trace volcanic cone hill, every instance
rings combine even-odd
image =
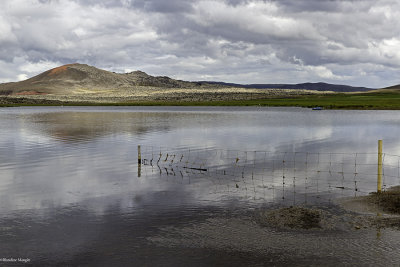
[[[316,90],[295,89],[283,89],[247,88],[241,85],[221,84],[213,82],[191,82],[172,79],[168,77],[152,76],[140,71],[136,71],[128,73],[116,73],[103,70],[88,65],[75,63],[61,66],[44,72],[38,75],[23,81],[0,84],[0,105],[17,104],[48,104],[93,103],[134,103],[147,101],[160,103],[169,102],[192,102],[246,100],[263,99],[278,97],[292,97],[301,95],[330,94],[334,92],[328,91],[320,92]]]
[[[87,93],[111,90],[122,90],[128,88],[145,87],[181,88],[190,88],[204,86],[208,85],[203,84],[175,80],[168,77],[156,77],[148,75],[144,72],[138,71],[123,74],[106,71],[84,64],[68,64],[47,71],[29,79],[19,82],[0,84],[0,94],[5,95],[24,95],[47,94],[59,94],[64,95],[83,91]]]

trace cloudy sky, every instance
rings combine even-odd
[[[141,70],[153,75],[165,75],[175,78],[189,80],[212,80],[242,83],[295,83],[320,81],[370,87],[384,87],[400,83],[400,0],[247,0],[43,0],[1,0],[0,5],[0,82],[18,81],[63,64],[78,62],[117,72]]]

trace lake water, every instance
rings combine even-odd
[[[383,231],[378,241],[371,233],[324,236],[326,249],[315,256],[313,250],[300,251],[301,244],[289,245],[243,249],[221,241],[231,236],[229,232],[213,245],[203,244],[184,227],[197,227],[218,217],[231,218],[248,217],[255,209],[272,205],[316,205],[329,203],[338,197],[363,195],[376,190],[377,139],[382,139],[384,146],[384,188],[399,184],[400,126],[400,111],[316,111],[298,108],[220,107],[27,107],[25,108],[0,108],[0,258],[28,258],[33,265],[149,265],[262,265],[268,262],[275,264],[335,264],[339,261],[345,264],[399,264],[399,255],[394,249],[400,241],[399,233],[391,230]],[[350,237],[354,246],[345,251],[335,251],[334,245]],[[166,239],[169,227],[175,227],[175,234],[184,232],[183,236]],[[138,164],[138,144],[141,149],[142,164]],[[306,234],[309,244],[316,241]],[[283,241],[286,233],[278,235]],[[186,239],[198,240],[189,244]]]

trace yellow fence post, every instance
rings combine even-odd
[[[142,146],[138,145],[138,177],[141,177],[141,162],[142,164],[141,155],[141,147]]]
[[[377,186],[377,191],[379,194],[382,190],[382,140],[378,140],[378,169]]]

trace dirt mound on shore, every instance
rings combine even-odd
[[[382,213],[396,215],[400,215],[400,186],[396,186],[384,191],[379,193],[373,192],[366,196],[362,196],[354,198],[348,198],[341,201],[340,200],[340,204],[347,209],[363,213]]]
[[[261,212],[258,220],[262,225],[267,226],[279,227],[297,229],[301,229],[322,228],[321,222],[322,218],[323,211],[321,210],[301,207],[295,207],[291,206],[282,208],[269,210]]]
[[[377,206],[385,212],[393,214],[400,214],[400,186],[395,186],[397,187],[390,188],[389,190],[379,193],[373,193],[366,197],[366,200]]]

